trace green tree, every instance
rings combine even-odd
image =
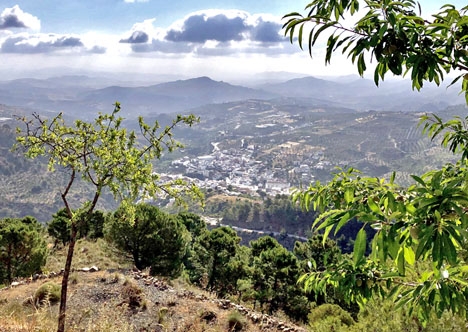
[[[428,320],[432,309],[440,316],[447,310],[460,315],[467,315],[468,291],[468,266],[460,254],[467,243],[468,218],[465,211],[468,201],[467,163],[468,149],[467,119],[458,118],[445,122],[435,115],[422,117],[421,124],[432,139],[442,136],[442,144],[454,152],[461,152],[460,162],[414,177],[414,184],[407,188],[399,186],[394,182],[394,176],[387,180],[366,177],[353,169],[338,171],[333,180],[327,184],[314,183],[304,190],[297,191],[294,195],[304,209],[313,209],[321,212],[313,225],[318,230],[324,230],[324,242],[331,232],[336,232],[351,220],[358,219],[363,225],[355,240],[352,259],[345,259],[330,265],[325,270],[311,272],[300,277],[306,288],[319,292],[325,292],[328,284],[335,287],[350,300],[363,304],[371,297],[381,295],[396,299],[397,307],[407,307],[409,314],[415,310],[422,320]],[[308,33],[308,46],[310,53],[323,32],[328,31],[325,62],[329,63],[335,51],[341,49],[356,65],[360,75],[364,74],[370,56],[376,63],[374,78],[376,85],[390,72],[396,75],[410,74],[413,88],[420,89],[426,81],[439,83],[453,70],[462,71],[451,84],[462,78],[461,89],[468,101],[468,24],[467,7],[457,10],[453,5],[446,5],[429,20],[421,17],[419,4],[413,0],[393,1],[377,1],[365,0],[365,14],[361,13],[362,0],[315,0],[307,5],[308,14],[291,13],[285,16],[285,28],[292,41],[296,35],[300,48],[304,46],[303,36]],[[343,18],[348,15],[360,15],[356,23],[350,27]],[[377,232],[368,240],[364,225],[371,225]],[[364,256],[368,241],[371,239],[372,251],[369,257]],[[303,29],[310,24],[311,30]]]
[[[298,262],[296,257],[273,238],[269,236],[265,236],[250,242],[251,248],[251,261],[253,272],[252,279],[253,287],[255,291],[255,298],[259,303],[261,308],[266,308],[270,314],[280,309],[282,309],[293,318],[305,320],[307,315],[310,310],[307,299],[296,283],[300,271]]]
[[[238,279],[233,278],[233,266],[231,263],[235,258],[239,248],[240,239],[232,228],[224,226],[223,227],[215,228],[206,235],[202,241],[202,244],[208,253],[209,254],[208,271],[208,276],[207,289],[217,292],[217,294],[222,295],[229,293],[233,293]]]
[[[178,213],[177,217],[191,234],[193,239],[199,237],[207,231],[206,222],[198,215],[194,213],[188,212],[181,212],[179,213]]]
[[[183,263],[189,279],[193,283],[205,288],[206,286],[208,271],[209,254],[207,250],[203,245],[203,241],[209,232],[205,222],[200,216],[189,212],[182,212],[177,215],[177,217],[185,227],[191,236],[190,242],[187,249],[185,257],[183,259]]]
[[[135,265],[138,269],[151,268],[151,273],[154,274],[174,277],[180,275],[182,264],[182,260],[186,254],[188,244],[190,237],[186,229],[179,219],[162,211],[157,207],[147,204],[139,204],[135,206],[135,211],[133,218],[129,218],[125,208],[121,208],[108,218],[106,226],[106,234],[118,247],[128,252],[132,255]]]
[[[70,240],[71,231],[70,222],[71,221],[65,208],[58,211],[52,215],[52,219],[47,223],[47,230],[49,235],[55,239],[55,246],[59,241],[65,246]]]
[[[6,280],[10,283],[14,277],[24,277],[40,271],[46,260],[47,254],[47,244],[44,238],[44,230],[41,224],[35,219],[31,217],[25,217],[21,219],[17,218],[7,218],[0,220],[0,283]]]
[[[63,208],[53,215],[51,220],[47,223],[47,233],[55,239],[55,245],[60,241],[64,246],[70,241],[71,231],[71,222],[67,210]],[[96,210],[88,217],[86,215],[86,220],[82,222],[77,234],[77,238],[87,237],[91,239],[95,239],[103,237],[103,231],[105,216],[102,211]]]
[[[137,199],[156,196],[160,193],[174,197],[180,202],[184,197],[183,192],[188,193],[201,198],[201,193],[195,187],[179,179],[163,183],[158,174],[153,172],[153,161],[160,158],[165,148],[170,152],[183,146],[173,138],[172,131],[175,126],[180,124],[193,125],[197,120],[193,115],[185,116],[177,116],[171,125],[161,129],[157,121],[149,126],[140,116],[139,120],[140,134],[130,131],[122,126],[123,118],[119,116],[120,104],[116,102],[114,110],[111,114],[99,114],[93,122],[77,120],[72,124],[67,124],[61,114],[47,120],[34,113],[31,119],[24,117],[18,119],[23,127],[18,129],[16,148],[22,148],[26,157],[33,158],[44,156],[49,160],[49,168],[52,172],[58,167],[66,172],[68,179],[60,194],[71,223],[71,230],[67,256],[64,272],[58,322],[58,331],[63,332],[65,328],[67,294],[68,282],[77,234],[81,226],[94,211],[104,189],[107,188],[117,200],[122,200],[129,214],[132,214],[133,202]],[[90,197],[83,197],[84,203],[76,203],[76,207],[72,207],[73,201],[70,194],[77,182],[78,176],[91,185]]]
[[[306,269],[306,266],[313,265],[315,269],[320,270],[325,269],[330,264],[337,262],[340,258],[341,252],[337,244],[334,240],[330,239],[323,240],[323,234],[318,234],[311,237],[305,242],[296,241],[294,247],[293,252],[298,259],[303,269]]]

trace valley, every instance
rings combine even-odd
[[[250,88],[214,81],[206,77],[163,83],[145,87],[105,86],[111,82],[83,77],[63,77],[56,80],[6,81],[0,84],[4,98],[0,99],[1,135],[0,144],[4,152],[0,164],[2,191],[0,217],[33,215],[45,223],[60,206],[59,191],[61,181],[60,172],[50,175],[45,164],[25,160],[19,152],[8,151],[14,142],[15,116],[29,115],[35,111],[44,116],[52,116],[62,109],[69,122],[77,118],[88,119],[95,116],[96,112],[110,110],[114,99],[122,101],[126,126],[130,129],[137,129],[136,115],[143,115],[148,122],[158,121],[161,126],[170,125],[175,113],[194,113],[201,121],[191,128],[175,128],[173,135],[186,146],[183,150],[164,155],[154,166],[163,179],[185,177],[203,189],[207,198],[207,208],[196,212],[221,221],[229,209],[219,203],[219,196],[227,204],[229,197],[247,199],[251,206],[247,224],[240,222],[233,226],[272,232],[283,232],[305,236],[311,222],[294,226],[273,222],[265,225],[262,207],[258,216],[253,214],[255,204],[263,205],[265,197],[288,196],[292,190],[315,181],[327,182],[338,168],[353,167],[370,176],[387,177],[395,170],[397,182],[403,185],[410,184],[410,174],[419,174],[454,159],[451,154],[421,134],[418,122],[421,114],[435,110],[448,117],[466,112],[466,106],[448,106],[449,102],[456,103],[458,98],[445,99],[441,97],[454,91],[429,87],[405,108],[398,110],[387,108],[383,102],[381,109],[372,107],[385,96],[395,99],[404,94],[403,101],[415,94],[394,81],[379,89],[369,86],[366,80],[339,82],[311,78],[302,78]],[[105,194],[99,208],[110,211],[118,206],[111,195]],[[86,200],[86,184],[82,183],[74,196],[77,201]],[[31,103],[24,103],[28,89],[35,92]],[[171,112],[164,111],[164,100],[173,100]],[[158,204],[173,209],[170,201],[162,200]],[[133,108],[137,104],[146,109]]]

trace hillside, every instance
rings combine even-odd
[[[129,268],[130,264],[100,242],[96,243],[80,241],[77,246],[74,266],[76,270],[73,274],[69,291],[67,331],[107,332],[116,331],[237,331],[241,330],[229,325],[231,320],[243,326],[242,331],[281,331],[298,332],[306,330],[288,321],[254,311],[252,308],[237,304],[227,299],[218,299],[211,294],[178,280],[172,281],[150,276],[146,273]],[[11,317],[0,321],[0,331],[24,332],[29,331],[51,331],[55,329],[58,309],[58,304],[51,304],[41,307],[30,304],[36,290],[46,283],[60,283],[60,276],[49,272],[48,275],[36,276],[34,281],[27,279],[16,282],[13,287],[0,289],[0,317]],[[63,259],[63,251],[55,251],[46,268],[58,265],[54,261]],[[94,272],[78,271],[81,267],[99,265],[101,270]]]
[[[441,165],[453,157],[436,142],[432,142],[421,134],[417,126],[419,114],[408,112],[390,112],[378,111],[358,112],[350,108],[322,105],[307,99],[280,98],[268,101],[255,99],[225,103],[211,104],[192,109],[193,113],[201,117],[201,122],[191,128],[175,129],[174,136],[185,144],[185,150],[166,155],[155,163],[156,170],[162,173],[187,176],[205,190],[221,190],[223,195],[229,185],[237,190],[236,195],[246,190],[258,200],[258,191],[266,193],[268,184],[274,182],[284,183],[286,188],[307,184],[313,180],[327,181],[336,167],[354,167],[371,176],[387,176],[391,171],[396,170],[398,183],[406,184],[411,180],[410,176]],[[48,173],[44,162],[27,160],[17,153],[13,154],[9,150],[14,141],[16,123],[11,119],[0,122],[0,147],[4,153],[0,158],[1,192],[0,217],[32,215],[45,223],[62,205],[58,195],[63,181],[62,172]],[[159,120],[162,126],[169,124],[173,117],[168,114],[146,116],[147,121]],[[115,208],[117,204],[110,195],[104,195],[99,208],[107,210]],[[446,117],[466,112],[465,106],[453,106],[439,113]],[[28,114],[28,109],[5,107],[0,117],[9,118],[13,113]],[[308,224],[301,231],[294,225],[284,225],[286,232],[303,236],[308,231]],[[85,198],[86,187],[83,183],[74,194],[76,200]],[[283,227],[263,224],[261,230],[281,232]],[[129,119],[124,122],[129,127],[138,131],[136,122]]]

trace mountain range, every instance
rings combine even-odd
[[[359,78],[333,78],[328,79],[312,77],[293,78],[282,82],[264,83],[254,86],[236,85],[203,77],[173,81],[151,85],[139,85],[129,82],[75,75],[57,77],[46,79],[20,79],[8,81],[0,81],[0,103],[42,112],[63,112],[68,115],[86,118],[93,117],[98,112],[111,112],[113,102],[119,101],[123,107],[123,114],[127,117],[166,113],[181,113],[204,105],[231,102],[249,99],[266,100],[281,98],[293,98],[309,103],[334,107],[345,107],[360,111],[374,110],[391,111],[431,112],[443,109],[450,105],[464,103],[463,97],[459,96],[456,87],[449,88],[427,85],[419,92],[411,90],[410,82],[404,80],[383,82],[378,88],[371,80]]]

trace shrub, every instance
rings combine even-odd
[[[126,302],[131,309],[135,309],[139,308],[146,309],[146,302],[144,298],[144,294],[142,292],[141,288],[135,283],[127,279],[126,279],[123,285],[122,291],[121,293],[125,304]]]
[[[228,316],[228,327],[229,331],[241,331],[246,328],[247,322],[244,316],[237,311],[232,311]]]
[[[50,304],[52,305],[57,303],[60,299],[61,291],[61,287],[59,284],[52,282],[47,282],[40,286],[36,291],[33,297],[33,302],[36,306],[40,306],[46,304]]]
[[[312,331],[336,331],[345,326],[347,327],[351,326],[355,324],[355,322],[349,313],[336,304],[323,304],[313,309],[308,316],[309,323],[312,328]]]

